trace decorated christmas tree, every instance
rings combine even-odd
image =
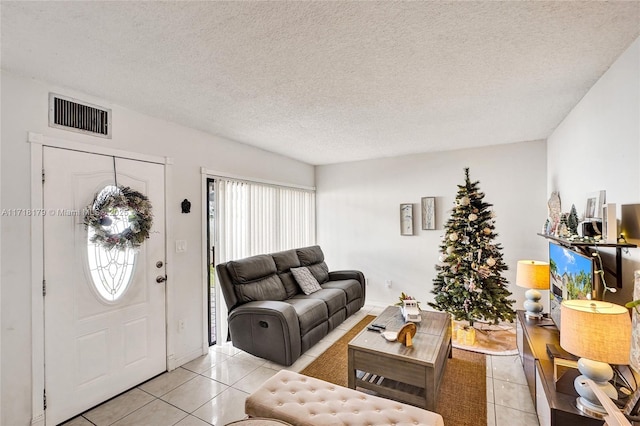
[[[507,289],[507,281],[500,273],[508,269],[503,260],[500,243],[493,243],[496,236],[494,214],[491,209],[492,205],[483,201],[485,194],[479,190],[479,182],[470,182],[469,169],[465,167],[465,185],[459,185],[455,205],[450,216],[445,225],[445,234],[440,249],[440,264],[436,265],[437,275],[434,282],[435,303],[428,303],[432,308],[450,313],[455,320],[468,320],[472,327],[475,320],[489,321],[497,324],[500,320],[513,321],[515,313],[512,307],[514,300],[509,299],[510,293]]]

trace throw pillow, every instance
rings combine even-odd
[[[316,278],[314,277],[307,267],[300,267],[298,268],[291,268],[291,271],[297,282],[300,286],[303,292],[308,295],[322,289]]]

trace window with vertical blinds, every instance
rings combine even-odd
[[[215,179],[216,198],[218,206],[217,237],[216,248],[219,262],[237,259],[257,254],[273,252],[315,244],[315,192],[311,190],[220,178]]]

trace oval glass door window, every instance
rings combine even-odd
[[[87,250],[89,270],[93,286],[99,296],[107,302],[113,303],[120,299],[126,291],[132,279],[136,260],[136,250],[129,248],[122,250],[116,248],[107,249],[90,241],[95,233],[93,228],[89,227],[87,237]],[[130,212],[128,209],[117,208],[108,215],[109,220],[105,221],[104,229],[111,234],[118,234],[128,228]],[[117,187],[110,185],[102,190],[97,198],[99,199],[107,194],[120,191]]]

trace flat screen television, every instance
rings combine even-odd
[[[597,293],[594,272],[594,262],[593,258],[582,254],[568,248],[549,241],[550,285],[550,317],[558,328],[560,328],[560,306],[563,300],[582,299],[596,299]]]

